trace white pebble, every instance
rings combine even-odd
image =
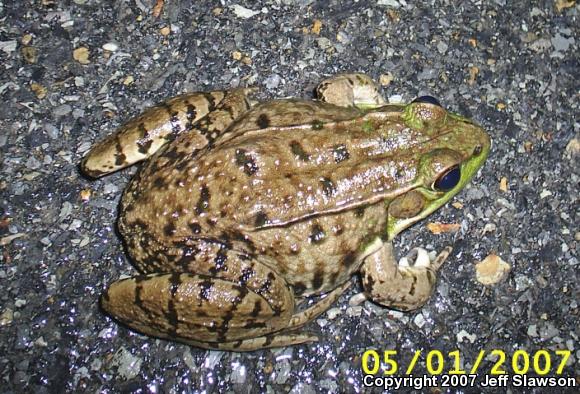
[[[105,50],[111,52],[116,52],[119,48],[119,47],[116,43],[110,42],[106,43],[101,47]]]

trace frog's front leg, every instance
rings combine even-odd
[[[241,350],[251,350],[259,348],[290,345],[317,340],[315,336],[285,332],[303,324],[316,314],[307,312],[295,313],[295,303],[293,291],[284,279],[274,271],[256,260],[229,250],[227,254],[228,269],[216,270],[211,274],[185,273],[148,274],[121,280],[112,284],[101,299],[102,306],[109,314],[130,327],[145,334],[179,341],[210,349]]]
[[[385,104],[386,102],[379,92],[379,87],[368,75],[360,73],[350,73],[348,74],[339,74],[323,81],[319,84],[316,90],[317,98],[321,101],[344,107],[356,106],[362,109],[374,108]]]
[[[450,247],[445,248],[432,263],[424,250],[420,251],[413,265],[409,265],[406,259],[402,259],[400,263],[397,263],[393,254],[393,249],[391,241],[383,242],[377,238],[375,247],[381,243],[377,250],[371,254],[365,259],[361,269],[362,282],[367,296],[373,301],[391,308],[407,311],[419,308],[428,300],[433,292],[436,281],[436,273],[451,251]]]
[[[199,92],[182,95],[145,110],[141,115],[127,122],[116,131],[92,147],[81,163],[81,168],[84,173],[94,178],[108,174],[150,157],[168,142],[173,140],[179,135],[185,133],[197,133],[190,137],[190,149],[200,149],[226,129],[238,116],[249,109],[253,103],[248,99],[248,95],[254,89],[235,89],[230,91]],[[213,127],[219,130],[211,135],[207,131],[207,127],[198,125],[200,120],[209,117]]]

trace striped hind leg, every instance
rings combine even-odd
[[[199,130],[197,126],[202,119],[208,119],[215,130],[212,134],[214,139],[222,132],[239,116],[248,110],[254,104],[247,96],[255,89],[234,89],[229,91],[197,92],[178,96],[148,109],[140,115],[124,124],[115,132],[93,146],[83,159],[81,163],[81,170],[87,175],[93,178],[97,178],[116,171],[148,158],[169,142],[174,140],[179,135],[185,133],[197,133],[191,137],[192,149],[199,149],[207,145],[211,138],[204,130]]]

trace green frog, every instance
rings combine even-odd
[[[299,344],[318,340],[315,336],[298,330],[329,308],[347,288],[354,273],[360,273],[366,297],[379,304],[404,311],[417,309],[427,301],[435,287],[437,270],[450,252],[447,247],[432,261],[425,257],[397,262],[393,254],[392,240],[403,230],[435,211],[461,190],[483,165],[490,148],[490,138],[480,126],[465,118],[445,110],[436,99],[425,95],[408,104],[386,104],[375,82],[364,73],[336,75],[317,86],[317,100],[288,99],[259,102],[252,99],[254,89],[247,88],[186,94],[149,109],[120,128],[117,132],[95,145],[82,160],[81,170],[94,179],[146,159],[121,197],[118,226],[129,254],[141,274],[114,282],[101,297],[102,308],[117,320],[139,332],[208,349],[242,351]],[[306,308],[298,304],[307,296],[326,295]]]

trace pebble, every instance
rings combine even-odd
[[[49,137],[50,138],[54,140],[54,139],[58,139],[60,135],[60,131],[59,128],[58,128],[52,124],[48,123],[45,123],[44,125],[44,129]]]
[[[264,82],[265,84],[267,89],[276,89],[279,85],[281,81],[281,79],[279,75],[277,74],[270,74],[272,75],[268,76]]]
[[[68,114],[72,111],[72,107],[70,105],[66,104],[63,104],[53,109],[53,113],[55,117],[59,117],[64,116]]]
[[[573,37],[568,38],[563,36],[559,33],[558,33],[553,37],[551,39],[551,43],[556,51],[561,52],[566,52],[570,47],[572,45],[576,42],[575,41]]]
[[[106,43],[101,47],[105,50],[111,52],[116,52],[119,48],[119,47],[116,43],[110,42]]]
[[[30,169],[37,169],[41,167],[42,163],[33,156],[31,156],[27,159],[26,163],[26,167]]]

